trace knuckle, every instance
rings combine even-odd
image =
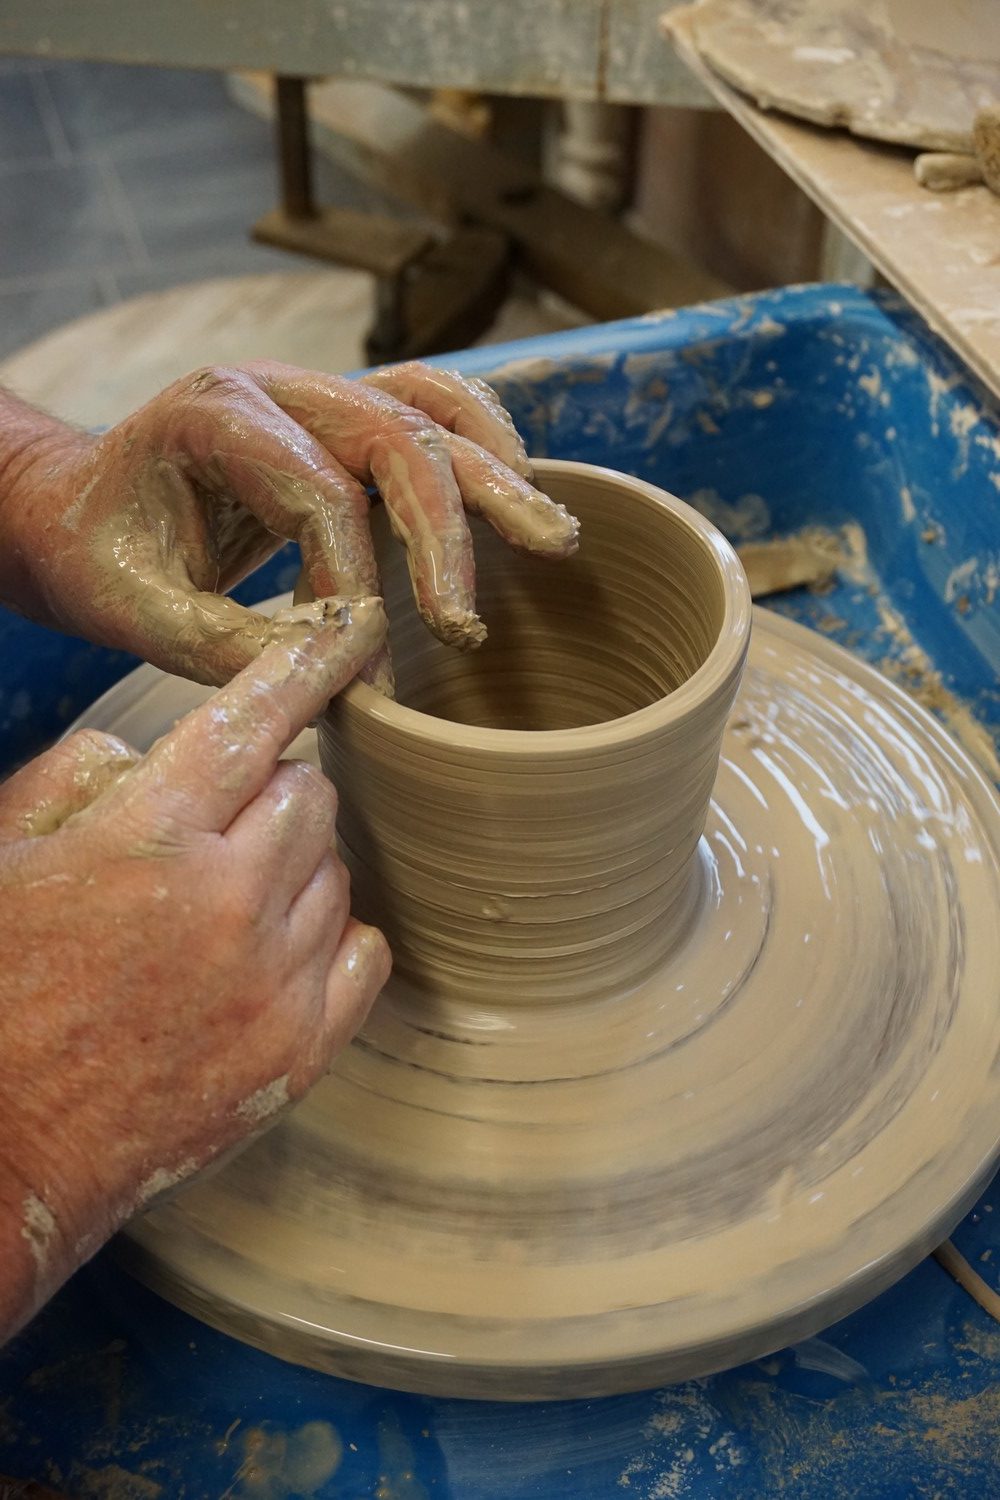
[[[188,376],[185,382],[190,395],[194,397],[222,394],[245,389],[247,382],[247,375],[241,368],[222,364],[212,364],[199,367]]]
[[[394,404],[385,406],[383,414],[384,426],[384,436],[390,440],[402,438],[421,444],[440,442],[440,432],[436,423],[423,412],[392,397],[388,397]]]
[[[254,681],[248,684],[248,690],[243,702],[247,709],[235,723],[227,721],[218,727],[218,732],[229,744],[235,728],[243,738],[238,748],[248,750],[252,756],[264,755],[273,747],[275,762],[281,749],[292,741],[301,726],[294,721],[290,713],[270,690],[269,685]]]
[[[317,869],[317,874],[328,891],[331,901],[339,905],[348,906],[350,899],[350,873],[339,855],[332,848],[325,852],[322,860]],[[347,914],[345,910],[344,920],[346,924]]]
[[[62,750],[67,756],[78,760],[87,759],[101,759],[109,762],[122,761],[131,762],[137,758],[137,752],[118,736],[92,728],[82,728],[67,736],[56,748]]]
[[[390,373],[416,380],[433,379],[436,373],[429,364],[421,360],[408,360],[390,367]]]
[[[333,819],[336,815],[338,804],[337,794],[333,786],[321,771],[306,762],[293,761],[283,763],[287,768],[284,774],[294,795],[313,808],[324,811]]]
[[[322,911],[322,920],[329,936],[332,951],[340,941],[350,917],[351,884],[349,871],[339,858],[331,850],[325,857],[317,871],[322,900],[320,904]]]

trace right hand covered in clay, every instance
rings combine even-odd
[[[576,550],[577,522],[530,483],[531,467],[509,417],[488,385],[420,364],[401,365],[354,381],[266,361],[240,367],[207,369],[185,377],[99,438],[84,435],[10,400],[0,408],[0,458],[8,441],[12,450],[0,469],[0,598],[25,614],[104,644],[129,650],[168,670],[212,685],[226,682],[283,629],[222,595],[290,538],[300,543],[305,574],[314,598],[370,596],[381,592],[368,523],[368,486],[379,489],[397,539],[406,547],[420,615],[441,639],[456,646],[476,646],[486,633],[475,612],[474,556],[465,511],[481,514],[513,547],[557,560]],[[363,674],[383,691],[392,692],[388,660],[384,652]]]
[[[389,973],[390,959],[382,934],[349,918],[348,874],[333,849],[336,794],[319,772],[300,762],[279,763],[277,757],[381,643],[386,625],[380,602],[309,607],[328,623],[299,625],[297,642],[273,646],[229,685],[181,721],[142,758],[112,737],[84,730],[56,746],[0,787],[0,1292],[0,1338],[13,1332],[131,1214],[256,1131],[283,1105],[300,1097],[357,1029]]]

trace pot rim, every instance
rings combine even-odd
[[[667,509],[698,537],[707,556],[714,562],[723,585],[725,607],[718,638],[701,666],[668,696],[622,716],[592,724],[555,730],[527,730],[472,726],[437,718],[387,698],[356,678],[331,705],[378,724],[395,735],[427,746],[438,745],[449,752],[485,752],[513,757],[558,757],[575,752],[637,742],[680,724],[726,688],[741,670],[748,650],[752,610],[749,586],[744,569],[733,547],[716,527],[691,506],[657,485],[603,466],[568,460],[532,459],[536,480],[544,490],[546,477],[586,473],[588,477],[603,478]]]

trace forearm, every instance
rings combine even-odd
[[[99,1247],[106,1236],[95,1234],[90,1242],[68,1232],[61,1201],[0,1160],[0,1345],[16,1334],[83,1261]]]
[[[67,977],[52,973],[43,987],[23,967],[40,945],[29,940],[22,949],[8,935],[5,950],[8,967],[0,988],[0,1235],[0,1344],[17,1332],[76,1269],[100,1248],[122,1221],[127,1197],[114,1170],[117,1151],[85,1130],[87,1069],[77,1059],[66,1017]],[[20,908],[14,924],[24,926],[24,909],[15,893],[16,867],[1,858],[12,846],[0,840],[0,898],[9,920],[11,904]],[[59,1017],[59,1033],[40,1064],[37,1053],[38,1027]],[[26,778],[33,778],[32,767],[5,783],[6,804]],[[47,846],[51,836],[29,840],[31,848]],[[37,917],[44,904],[36,895],[32,902]],[[71,1057],[74,1071],[66,1075]]]
[[[37,409],[0,387],[0,602],[31,618],[58,625],[46,588],[48,557],[66,506],[65,490],[56,480],[67,461],[83,452],[92,440],[71,426]]]

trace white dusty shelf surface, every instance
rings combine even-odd
[[[1000,396],[1000,200],[983,185],[948,193],[933,193],[918,185],[913,174],[913,151],[859,140],[843,132],[810,125],[762,109],[718,78],[698,55],[685,20],[671,26],[675,45],[692,72],[847,236],[862,249],[876,268],[898,289],[993,393]]]

